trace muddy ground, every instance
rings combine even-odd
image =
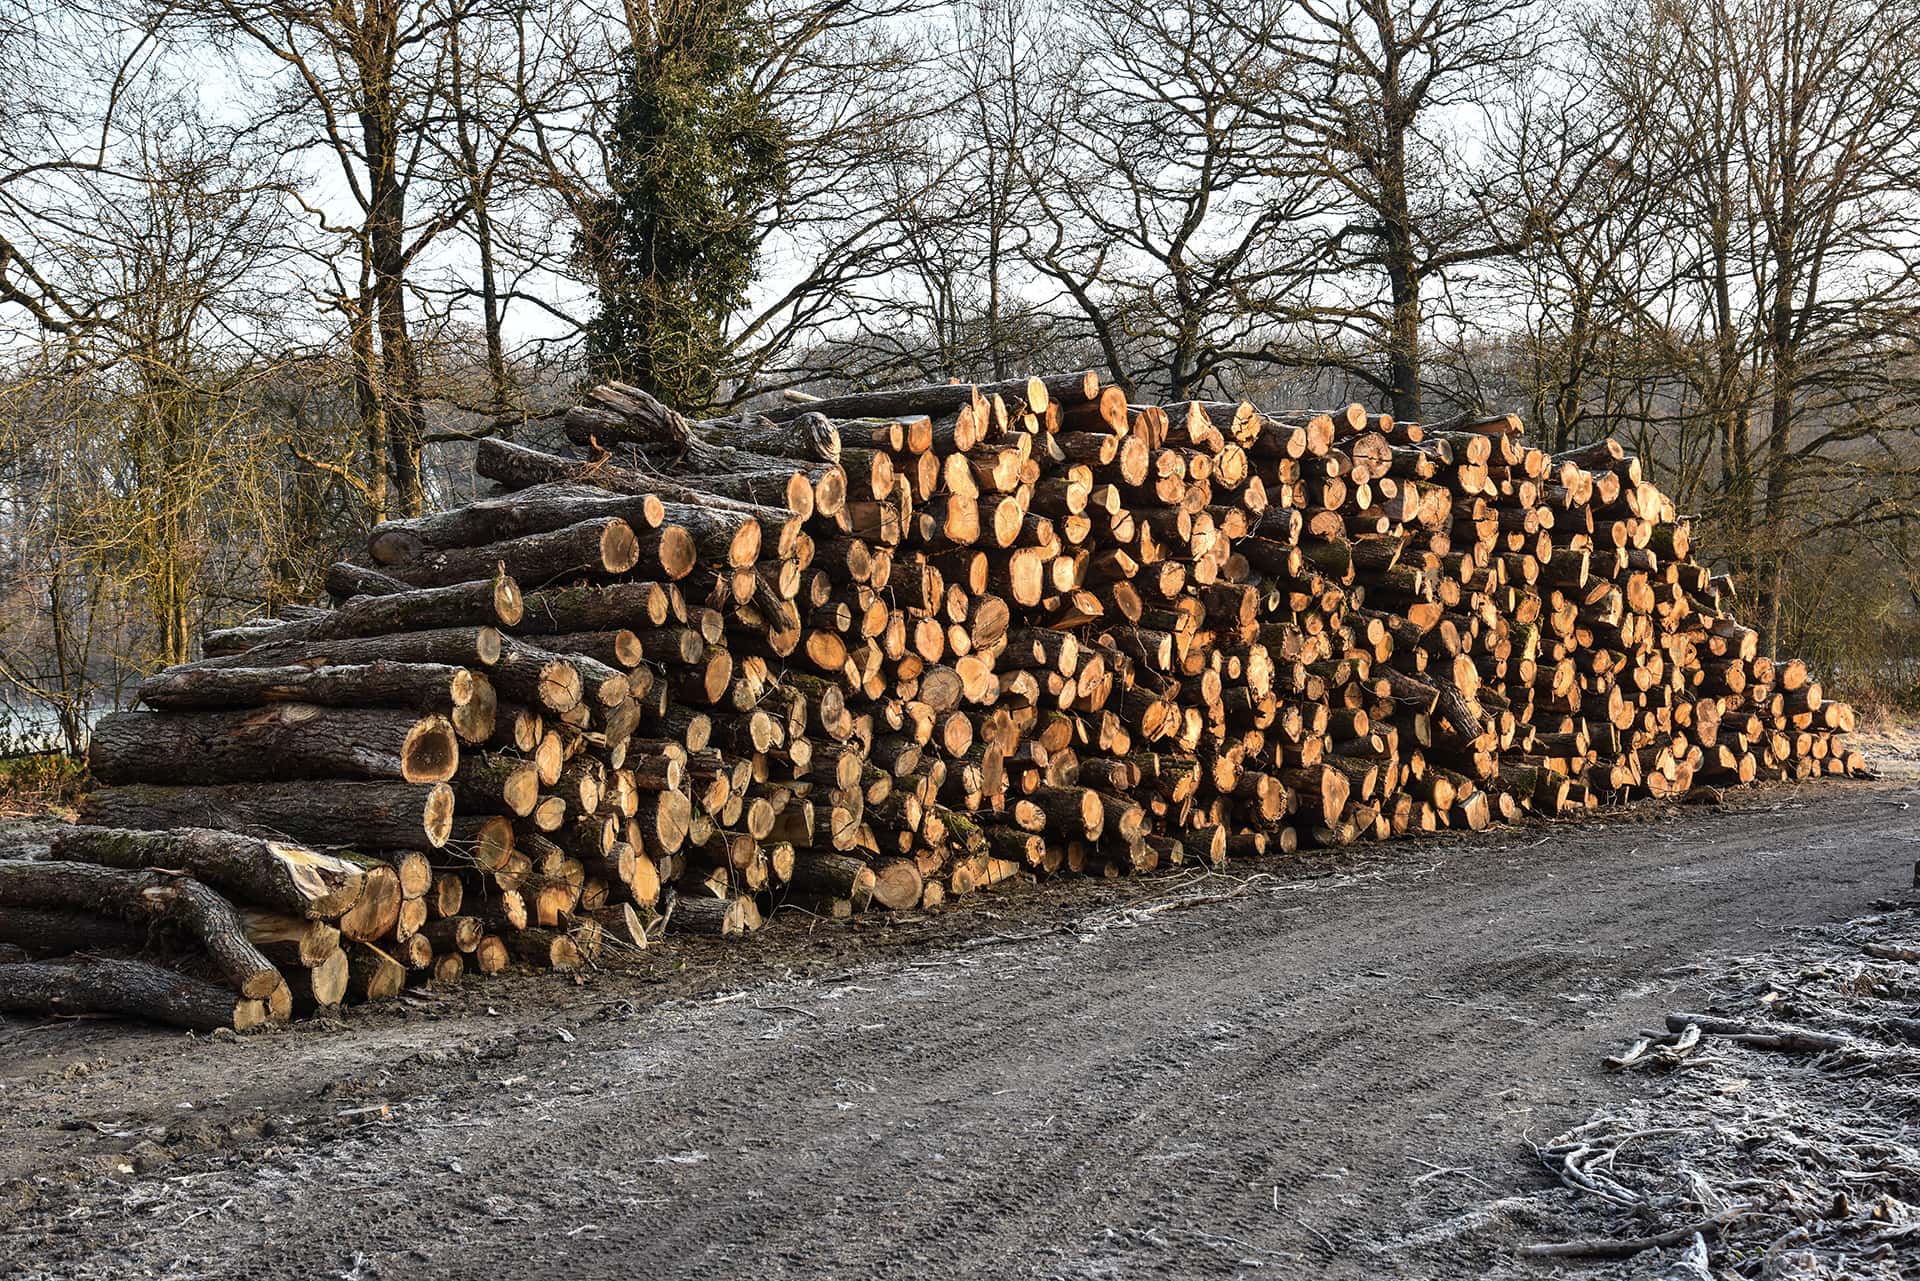
[[[79,1278],[737,1277],[1470,1277],[1515,1266],[1499,1234],[1452,1230],[1473,1207],[1544,1182],[1530,1149],[1644,1082],[1602,1074],[1599,1059],[1686,998],[1713,959],[1764,950],[1790,929],[1916,901],[1920,786],[1911,773],[1881,781],[1734,793],[1726,806],[1634,811],[1579,825],[1536,826],[1126,885],[1087,883],[989,893],[940,915],[825,924],[787,916],[744,946],[680,942],[581,983],[550,975],[486,982],[250,1037],[199,1039],[102,1021],[0,1022],[0,1276]]]

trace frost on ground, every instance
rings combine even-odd
[[[1675,1011],[1606,1060],[1607,1069],[1644,1079],[1644,1092],[1535,1148],[1554,1188],[1502,1200],[1401,1241],[1401,1250],[1418,1251],[1435,1235],[1508,1236],[1526,1240],[1503,1275],[1567,1274],[1719,1281],[1735,1278],[1902,1278],[1920,1273],[1920,926],[1920,911],[1906,908],[1806,932],[1778,951],[1732,963],[1707,983],[1712,997],[1695,1008]]]

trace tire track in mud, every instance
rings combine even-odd
[[[944,1277],[1453,1276],[1474,1270],[1471,1252],[1385,1261],[1379,1245],[1446,1203],[1450,1184],[1481,1199],[1531,1183],[1523,1139],[1548,1135],[1620,1084],[1599,1077],[1597,1052],[1670,1004],[1704,953],[1750,950],[1787,927],[1856,914],[1910,880],[1915,787],[1897,783],[1761,792],[1724,811],[1683,811],[1383,849],[1333,879],[1309,880],[1298,862],[1195,906],[1147,912],[1176,892],[1210,897],[1237,887],[1218,878],[1181,891],[1150,883],[1069,930],[1021,930],[1026,894],[996,904],[1009,939],[984,938],[823,978],[771,980],[720,996],[621,1010],[618,975],[597,982],[585,1007],[556,1004],[519,1021],[498,1054],[459,1050],[501,1040],[499,1021],[449,1019],[450,1051],[392,1063],[359,1093],[279,1101],[294,1117],[138,1174],[45,1188],[0,1225],[8,1276],[475,1277]],[[364,1095],[390,1108],[342,1118],[338,1100]],[[371,1070],[364,1058],[333,1065],[336,1078]]]

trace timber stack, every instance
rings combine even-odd
[[[0,942],[31,957],[0,968],[0,1007],[125,1009],[195,1026],[238,1026],[519,962],[570,970],[673,930],[737,936],[783,905],[828,916],[927,907],[1019,875],[1120,875],[1568,812],[1725,784],[1859,772],[1850,708],[1826,699],[1802,662],[1771,660],[1733,615],[1732,586],[1693,558],[1688,524],[1615,441],[1550,456],[1525,444],[1513,417],[1422,426],[1364,412],[1272,414],[1245,403],[1138,404],[1091,373],[802,400],[744,419],[691,420],[629,386],[602,386],[566,417],[567,453],[483,439],[475,465],[498,492],[459,509],[377,526],[364,562],[332,568],[333,604],[208,634],[205,657],[146,681],[140,710],[103,720],[91,751],[97,790],[49,863],[0,865]],[[83,948],[150,957],[73,959]]]

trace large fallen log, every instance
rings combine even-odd
[[[384,662],[487,668],[499,659],[501,637],[499,631],[491,626],[467,628],[447,628],[375,636],[301,639],[264,643],[239,654],[212,657],[179,666],[169,671],[202,671],[229,668],[253,668],[296,665],[312,667],[369,664]]]
[[[225,1028],[243,1032],[266,1021],[268,1012],[262,1000],[236,997],[233,992],[156,965],[136,960],[101,957],[71,957],[62,959],[0,965],[0,1008],[11,1012],[50,1015],[115,1014],[209,1032]]]
[[[368,537],[368,554],[379,565],[404,565],[434,552],[481,546],[562,529],[595,519],[619,518],[636,531],[658,528],[666,516],[660,496],[619,494],[597,487],[565,483],[537,485],[508,496],[483,499],[451,510],[406,519],[381,522]]]
[[[299,845],[206,828],[177,828],[163,832],[80,826],[61,829],[50,844],[54,858],[126,869],[181,869],[236,901],[319,920],[335,919],[353,907],[360,896],[365,875],[359,863]]]
[[[0,907],[39,909],[82,910],[125,920],[160,919],[176,926],[196,939],[230,984],[245,997],[264,1000],[283,984],[278,970],[249,940],[230,903],[209,887],[177,873],[148,870],[131,871],[67,861],[0,861]]]
[[[476,626],[513,626],[521,620],[522,604],[519,587],[512,577],[496,572],[491,577],[349,599],[337,609],[307,617],[242,625],[211,632],[203,639],[203,652],[209,656],[237,653],[272,642],[327,639]]]
[[[196,784],[323,778],[397,779],[410,783],[440,783],[453,776],[459,764],[459,741],[450,721],[438,715],[380,708],[331,708],[301,703],[273,703],[258,708],[159,715],[135,712],[109,714],[96,723],[89,745],[89,769],[104,783],[162,782]]]
[[[402,782],[367,782],[331,779],[310,781],[296,788],[275,784],[237,784],[175,787],[141,784],[99,789],[87,795],[81,807],[82,821],[102,826],[155,830],[177,827],[209,827],[269,834],[309,843],[404,849],[441,848],[453,829],[454,795],[446,784],[415,785]]]
[[[403,563],[388,566],[388,574],[403,581],[425,586],[466,581],[498,567],[515,580],[533,586],[580,577],[610,577],[625,573],[638,563],[642,544],[629,522],[614,515],[587,519],[566,527],[481,545],[428,551]]]
[[[136,923],[98,916],[92,913],[61,908],[32,908],[0,907],[0,945],[10,945],[36,957],[97,950],[134,953],[144,951],[159,941],[152,922]]]
[[[760,501],[747,501],[704,490],[702,478],[657,475],[605,462],[591,462],[566,458],[512,442],[489,438],[477,443],[475,467],[479,474],[516,490],[555,482],[594,486],[616,493],[657,496],[663,500],[743,513],[757,519],[766,533],[798,527],[804,516],[797,513],[791,500],[783,508]],[[797,471],[785,497],[804,503],[810,515],[814,499],[800,499],[801,490],[812,496],[815,487]],[[776,536],[775,545],[781,545],[785,539]]]
[[[247,707],[274,702],[292,702],[334,706],[404,707],[449,716],[470,704],[476,696],[478,683],[473,672],[464,667],[380,660],[369,663],[318,667],[291,665],[270,667],[168,668],[145,679],[139,689],[140,702],[172,712]]]

